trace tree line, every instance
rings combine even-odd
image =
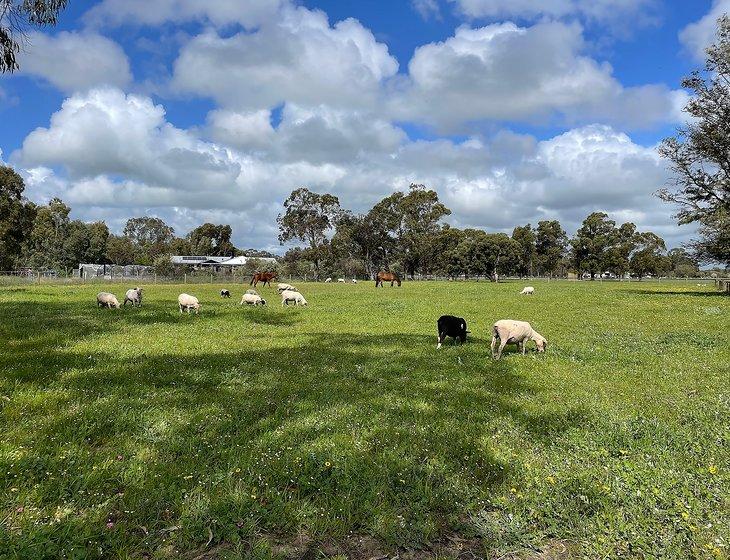
[[[62,271],[77,267],[81,263],[126,265],[130,264],[153,265],[165,270],[169,269],[169,255],[236,256],[242,254],[260,257],[274,257],[271,253],[252,249],[242,250],[235,247],[231,240],[232,230],[231,225],[204,223],[182,237],[176,236],[174,229],[159,218],[147,216],[128,219],[120,236],[112,233],[104,221],[88,222],[70,219],[71,208],[58,198],[54,198],[46,205],[37,205],[23,197],[24,183],[22,177],[10,167],[0,165],[0,270],[5,271],[27,268]]]
[[[666,274],[687,277],[698,274],[698,261],[683,248],[666,251],[665,242],[653,232],[639,232],[633,223],[616,224],[606,213],[593,212],[570,239],[559,221],[551,219],[515,227],[511,234],[467,228],[458,230],[443,221],[452,213],[439,199],[435,191],[414,183],[404,192],[398,191],[382,199],[366,213],[354,213],[342,208],[336,195],[315,193],[304,187],[293,191],[284,204],[284,213],[278,217],[281,244],[299,241],[304,244],[288,250],[278,265],[286,275],[324,278],[330,276],[373,277],[378,270],[390,270],[406,276],[427,275],[455,278],[487,277],[495,280],[504,275],[533,276],[564,276],[570,271],[593,277],[607,271],[618,277]],[[145,216],[128,219],[121,235],[112,234],[104,221],[88,222],[70,219],[71,208],[57,197],[42,206],[25,199],[23,178],[10,167],[0,166],[0,270],[31,269],[65,271],[77,267],[79,263],[152,265],[164,273],[172,273],[169,255],[189,255],[275,257],[267,251],[234,247],[231,225],[204,223],[180,238],[173,228],[157,217]]]
[[[288,250],[282,259],[289,272],[296,276],[310,275],[319,278],[342,275],[346,276],[373,277],[378,270],[389,270],[412,278],[417,275],[456,278],[485,277],[495,281],[501,276],[564,276],[570,271],[593,278],[606,272],[621,278],[630,273],[637,277],[672,273],[679,276],[692,276],[699,272],[698,262],[681,248],[667,252],[664,240],[653,232],[640,232],[633,223],[618,224],[602,211],[588,215],[573,237],[569,238],[559,221],[547,220],[515,227],[510,235],[500,232],[491,233],[480,229],[458,229],[443,222],[452,212],[439,200],[436,192],[420,184],[411,184],[406,192],[395,192],[374,205],[368,212],[357,214],[342,208],[336,195],[315,193],[304,187],[294,190],[284,204],[284,213],[278,217],[280,243],[299,241],[304,244]]]

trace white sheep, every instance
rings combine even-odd
[[[246,305],[266,305],[266,301],[256,294],[251,294],[247,293],[242,296],[240,303],[240,305],[248,304]]]
[[[281,294],[282,298],[282,306],[288,306],[289,302],[293,302],[297,305],[307,306],[308,304],[306,300],[299,292],[295,291],[288,290],[284,290]]]
[[[330,283],[332,282],[332,278],[331,277],[327,277],[329,278],[326,278],[324,282],[326,283]]]
[[[291,291],[297,292],[299,290],[293,286],[289,284],[285,283],[278,283],[277,286],[277,290],[280,294],[281,293],[286,290]]]
[[[519,350],[525,355],[527,341],[532,340],[536,342],[538,352],[544,352],[547,344],[547,340],[535,330],[532,327],[528,322],[512,320],[500,320],[493,324],[493,337],[491,343],[492,356],[496,359],[499,359],[506,344],[511,343],[517,344]],[[495,349],[498,338],[500,342],[498,351],[495,356]]]
[[[345,279],[343,278],[338,278],[337,282],[340,283],[345,283]]]
[[[245,293],[246,294],[255,295],[259,295],[258,292],[254,289],[247,289]]]
[[[522,295],[534,295],[534,291],[535,291],[534,287],[530,286],[526,286],[528,287],[524,287],[520,293]]]
[[[132,303],[133,307],[142,305],[142,289],[138,287],[131,289],[126,292],[124,301],[123,305],[126,306],[127,301],[128,302]]]
[[[101,292],[97,294],[97,304],[99,307],[116,308],[120,308],[120,305],[117,299],[113,294],[106,292]]]
[[[191,309],[195,310],[195,313],[198,314],[201,305],[196,297],[185,293],[183,293],[178,296],[178,302],[180,312],[182,315],[184,308],[189,314]]]

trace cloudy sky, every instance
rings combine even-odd
[[[182,234],[204,221],[232,224],[236,245],[279,250],[275,220],[288,193],[299,186],[338,195],[343,206],[361,212],[386,195],[417,181],[435,189],[453,212],[450,222],[457,226],[509,231],[515,225],[558,218],[572,235],[582,218],[596,209],[659,233],[674,247],[694,234],[690,226],[677,227],[671,217],[673,210],[653,196],[668,174],[654,147],[682,122],[686,94],[679,86],[680,78],[701,64],[703,48],[713,39],[715,18],[730,8],[730,0],[377,0],[350,2],[339,0],[113,0],[72,1],[58,28],[30,34],[20,58],[21,72],[0,77],[0,159],[24,173],[29,199],[42,202],[57,195],[72,206],[74,218],[103,219],[117,232],[131,216],[158,215]]]

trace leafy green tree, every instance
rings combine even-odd
[[[730,223],[730,110],[730,18],[726,14],[718,20],[717,42],[706,50],[707,56],[704,72],[696,72],[682,81],[682,86],[693,94],[684,109],[692,118],[676,135],[665,139],[659,149],[659,153],[668,160],[674,173],[671,183],[657,193],[662,199],[680,207],[677,215],[680,225],[698,221],[700,237],[693,245],[697,257],[704,262],[716,261],[730,266],[730,241],[728,232]]]
[[[545,220],[538,223],[535,234],[535,242],[536,258],[541,271],[550,275],[555,274],[565,255],[568,242],[568,238],[559,221],[555,220]]]
[[[20,43],[28,28],[33,27],[40,27],[57,24],[59,14],[67,5],[69,0],[0,0],[0,73],[13,72],[19,68],[16,57],[20,49]]]
[[[571,242],[573,253],[573,263],[578,273],[589,272],[592,280],[595,278],[596,273],[602,272],[605,262],[606,253],[613,241],[615,222],[609,219],[607,214],[600,212],[594,212],[585,219]]]
[[[158,256],[169,253],[169,245],[174,238],[174,229],[166,224],[161,218],[145,216],[144,217],[132,218],[127,221],[122,234],[131,241],[135,248],[135,260],[137,264],[151,265]]]
[[[192,252],[197,255],[222,256],[234,256],[235,248],[231,241],[232,229],[230,225],[217,225],[210,223],[206,223],[190,231],[187,237]]]
[[[506,234],[502,233],[488,234],[482,230],[472,229],[465,229],[462,233],[462,239],[456,247],[448,252],[450,258],[449,269],[452,273],[458,271],[466,277],[471,276],[486,276],[496,283],[501,275],[514,273],[520,265],[522,253],[522,246]]]
[[[309,256],[314,264],[315,272],[319,274],[319,267],[324,255],[324,251],[327,246],[327,235],[334,227],[338,218],[342,214],[338,198],[330,194],[321,194],[315,193],[306,188],[300,188],[293,191],[284,203],[285,213],[276,217],[280,232],[279,239],[281,244],[297,239],[309,244],[310,252]]]
[[[107,242],[106,255],[106,260],[111,263],[117,265],[126,265],[135,263],[135,247],[132,241],[127,236],[122,236],[110,235]]]
[[[188,240],[184,238],[175,237],[170,243],[168,249],[170,255],[189,255],[193,254],[190,244]]]
[[[36,206],[24,199],[23,194],[25,186],[22,177],[10,167],[0,166],[0,270],[10,270],[16,267],[18,260],[21,256],[28,233],[31,229],[35,216]]]
[[[607,248],[604,258],[602,268],[611,272],[622,279],[629,270],[630,264],[630,259],[636,247],[638,239],[635,224],[627,222],[614,230],[611,246]]]
[[[530,223],[524,226],[518,226],[513,229],[512,239],[518,243],[521,247],[520,256],[520,262],[517,268],[517,273],[522,276],[533,275],[536,255],[536,235]]]
[[[696,258],[702,262],[706,263],[715,262],[724,263],[727,268],[730,268],[730,211],[724,210],[718,210],[714,214],[706,216],[700,221],[698,232],[701,238],[689,244]]]
[[[433,269],[438,272],[445,275],[450,278],[454,279],[462,273],[460,267],[456,265],[457,257],[456,249],[464,237],[464,233],[458,229],[445,224],[442,229],[432,236],[428,249],[430,253],[429,259],[433,264]]]
[[[85,225],[88,231],[88,245],[82,260],[91,263],[99,263],[103,264],[108,262],[106,258],[107,245],[110,234],[108,227],[103,221],[92,222]]]
[[[29,264],[35,268],[59,270],[73,265],[72,260],[73,256],[69,254],[69,235],[71,231],[71,223],[69,218],[70,208],[58,198],[53,198],[47,205],[38,207],[26,248]]]
[[[384,255],[384,259],[387,267],[393,258],[397,258],[412,278],[417,270],[433,268],[429,259],[428,245],[441,228],[440,222],[443,217],[451,214],[450,210],[438,200],[437,193],[420,184],[410,184],[408,193],[396,192],[376,204],[368,215],[372,224],[381,235],[381,245]]]
[[[331,241],[332,256],[342,264],[337,267],[344,270],[351,269],[367,276],[372,277],[382,263],[384,254],[381,248],[381,238],[373,224],[370,215],[354,215],[348,212],[343,212],[337,221],[336,230]]]
[[[668,270],[671,262],[667,257],[663,256],[663,252],[666,248],[664,240],[657,235],[651,232],[636,234],[636,243],[637,249],[633,254],[631,258],[630,265],[632,271],[640,280],[648,274],[657,275],[661,272]]]
[[[303,278],[306,274],[311,276],[314,270],[314,263],[308,259],[307,249],[299,247],[295,247],[286,252],[282,260],[282,274],[298,278]]]
[[[680,247],[672,249],[666,254],[669,261],[670,270],[674,272],[675,276],[682,277],[693,277],[699,275],[699,262],[685,249]]]

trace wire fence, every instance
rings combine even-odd
[[[150,269],[140,269],[135,273],[117,273],[113,272],[92,276],[88,275],[60,274],[54,271],[17,270],[13,271],[0,271],[0,285],[47,284],[105,284],[112,283],[137,284],[218,284],[222,283],[247,284],[251,281],[252,273],[241,270],[199,270],[159,274]],[[637,278],[604,278],[597,276],[592,282],[655,282],[692,284],[696,283],[701,286],[714,285],[718,290],[730,292],[730,278],[718,278],[707,276],[690,277],[686,278],[666,277],[645,278],[641,280]],[[333,283],[374,282],[373,278],[363,276],[323,278],[314,274],[292,275],[283,273],[273,282],[323,282],[327,280]],[[437,275],[415,275],[414,278],[403,277],[403,281],[491,282],[490,276],[474,276],[453,278]],[[521,277],[515,276],[504,276],[499,278],[499,282],[533,282],[574,281],[591,282],[587,277],[582,279],[562,277],[534,276]]]

